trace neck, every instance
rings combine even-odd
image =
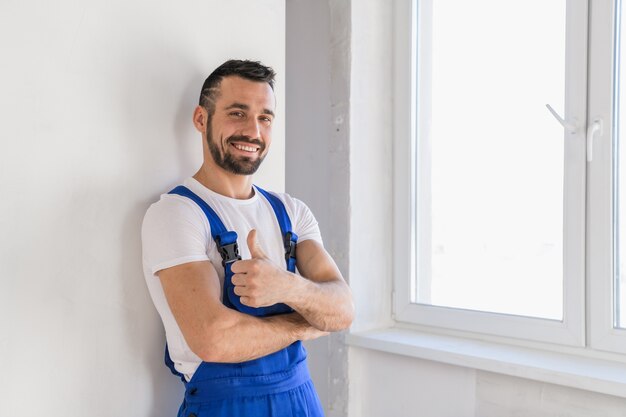
[[[217,166],[209,163],[205,160],[199,171],[192,177],[203,185],[213,191],[219,194],[230,198],[239,199],[246,199],[251,198],[253,194],[252,185],[252,176],[239,175],[228,172]]]

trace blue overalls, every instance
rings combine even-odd
[[[175,368],[166,345],[165,362],[172,372],[181,378],[186,388],[184,400],[178,412],[178,417],[245,417],[294,416],[323,417],[323,411],[307,369],[306,351],[301,342],[297,341],[291,345],[272,354],[250,361],[239,363],[223,363],[201,362],[189,383]],[[260,317],[286,313],[294,311],[286,304],[277,304],[269,307],[253,308],[241,304],[240,299],[234,292],[231,267],[234,262],[241,259],[238,249],[236,232],[227,230],[215,211],[202,199],[184,186],[179,186],[169,192],[192,199],[204,212],[210,224],[211,234],[221,255],[225,273],[223,292],[223,303],[228,307],[247,314]],[[292,232],[290,219],[281,200],[266,191],[256,187],[272,206],[279,224],[285,247],[286,266],[289,271],[295,272],[297,235]]]

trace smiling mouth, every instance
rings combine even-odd
[[[249,153],[256,153],[259,151],[259,147],[247,145],[245,145],[237,143],[232,143],[230,144],[238,150]]]

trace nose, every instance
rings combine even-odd
[[[249,118],[251,119],[247,120],[242,132],[241,131],[242,136],[246,136],[252,139],[260,139],[261,133],[261,129],[260,122],[253,118]]]

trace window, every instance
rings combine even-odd
[[[507,2],[495,0],[409,0],[397,2],[395,54],[395,126],[394,233],[395,237],[394,312],[397,321],[466,331],[619,351],[625,326],[626,294],[621,284],[621,260],[626,258],[620,236],[626,236],[626,201],[620,205],[620,196],[626,195],[626,175],[618,168],[626,153],[619,146],[619,74],[619,3],[590,4],[582,0]]]
[[[562,320],[563,267],[563,130],[543,105],[547,102],[563,110],[565,67],[565,1],[506,2],[489,0],[467,1],[452,0],[420,1],[419,28],[428,20],[428,28],[419,30],[417,53],[417,190],[417,278],[414,298],[418,303]],[[484,19],[480,25],[474,24],[489,14],[498,19]],[[529,21],[533,23],[533,31],[527,31]],[[527,169],[532,160],[533,170]]]

